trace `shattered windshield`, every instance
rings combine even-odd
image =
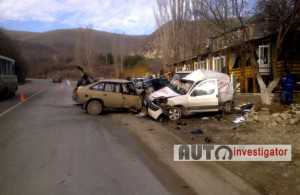
[[[187,93],[191,88],[194,82],[192,81],[186,80],[180,79],[182,80],[175,80],[171,81],[171,83],[169,85],[170,88],[176,92],[182,95],[188,94]]]
[[[190,74],[191,73],[176,73],[173,77],[171,81],[172,83],[172,81],[176,81],[181,79]]]

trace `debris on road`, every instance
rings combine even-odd
[[[245,115],[246,120],[249,122],[253,122],[262,124],[271,128],[272,127],[280,126],[293,125],[297,124],[300,120],[300,115],[295,112],[295,107],[292,106],[290,110],[288,110],[280,112],[271,113],[269,109],[267,108],[261,108],[261,110],[259,111],[255,111],[253,110]]]
[[[251,110],[254,105],[253,103],[246,103],[242,104],[238,106],[235,107],[236,110],[240,111],[247,110]]]
[[[141,112],[137,114],[134,116],[141,118],[146,117],[148,115],[144,112]]]
[[[292,113],[293,111],[296,115],[300,115],[300,104],[292,104],[291,107]]]
[[[223,117],[223,115],[221,114],[219,114],[214,117],[217,121],[221,121]]]
[[[237,124],[245,122],[246,120],[244,116],[240,116],[236,118],[233,120],[233,123]]]
[[[202,129],[198,128],[199,129],[195,129],[190,132],[192,134],[203,134],[204,133]]]
[[[209,117],[203,117],[200,119],[205,120],[209,120]]]
[[[212,141],[209,137],[205,137],[204,139],[205,143],[211,143]]]

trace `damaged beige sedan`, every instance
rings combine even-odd
[[[134,85],[130,81],[124,80],[115,79],[113,80],[102,80],[87,86],[83,86],[78,88],[77,93],[78,99],[81,104],[83,104],[83,108],[91,115],[98,115],[102,113],[105,108],[116,109],[126,109],[138,111],[142,108],[142,100],[137,94],[135,90]]]

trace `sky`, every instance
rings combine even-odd
[[[99,30],[123,34],[137,35],[150,34],[156,29],[155,19],[153,10],[157,0],[0,0],[0,26],[8,29],[15,30],[38,32],[42,32],[57,29],[62,29],[83,27],[87,27]]]

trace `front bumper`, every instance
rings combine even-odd
[[[147,102],[148,110],[147,108],[148,112],[148,115],[154,119],[156,120],[164,113],[163,109],[159,106],[150,101]]]

